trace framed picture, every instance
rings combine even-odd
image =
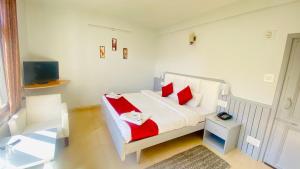
[[[112,51],[117,51],[117,39],[116,38],[112,38]]]
[[[100,58],[105,58],[105,46],[100,46]]]
[[[127,48],[123,48],[123,59],[128,59],[128,49]]]

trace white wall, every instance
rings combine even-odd
[[[292,33],[300,33],[300,24],[299,20],[300,12],[300,3],[298,2],[245,14],[225,19],[218,20],[197,26],[186,30],[169,33],[165,33],[160,36],[158,46],[158,60],[156,66],[156,75],[158,76],[161,72],[170,71],[202,76],[218,78],[226,80],[232,87],[232,93],[236,96],[268,104],[272,104],[283,55],[287,34]],[[194,31],[197,35],[198,41],[195,46],[188,45],[188,34]],[[270,84],[263,81],[264,74],[275,74],[276,82]],[[273,29],[276,33],[273,39],[264,39],[265,32]],[[183,27],[193,25],[191,22],[186,22],[173,27]],[[170,28],[162,32],[170,32]]]
[[[27,55],[27,35],[26,20],[25,5],[24,0],[17,0],[17,9],[18,27],[19,40],[20,56],[22,57]]]
[[[66,87],[65,94],[68,104],[72,107],[97,104],[102,94],[107,91],[126,92],[152,88],[154,71],[157,77],[161,72],[168,71],[225,79],[232,87],[232,92],[236,96],[268,104],[272,104],[284,50],[287,34],[300,32],[300,5],[299,1],[284,5],[277,3],[271,4],[266,1],[260,1],[244,3],[221,9],[216,12],[212,12],[190,21],[167,28],[159,32],[155,32],[111,17],[103,16],[99,13],[94,13],[74,8],[41,3],[35,0],[25,0],[21,9],[22,16],[19,16],[21,52],[22,59],[33,58],[48,58],[60,61],[60,75],[62,79],[68,79],[72,82]],[[130,34],[111,31],[88,26],[88,24],[98,24],[132,30]],[[188,35],[191,31],[198,35],[198,41],[195,46],[188,45]],[[263,76],[267,73],[275,74],[275,83],[263,83]],[[106,59],[98,59],[98,48],[101,44],[106,46]],[[118,37],[118,52],[111,52],[111,37]],[[129,49],[129,60],[123,60],[121,50],[124,46]],[[273,39],[265,39],[264,35],[269,30],[276,31]],[[195,27],[183,31],[171,32],[191,26]],[[249,12],[255,10],[257,12]]]
[[[22,57],[22,59],[42,58],[58,60],[60,65],[60,75],[61,79],[67,79],[72,81],[66,88],[65,93],[66,100],[70,107],[76,107],[88,105],[99,104],[100,96],[109,91],[124,92],[137,91],[141,89],[152,89],[153,83],[155,58],[154,41],[155,37],[152,31],[109,17],[105,17],[100,14],[87,11],[59,6],[46,5],[35,1],[25,0],[26,27],[20,32],[22,37],[26,30],[27,38],[27,55]],[[132,33],[115,32],[103,29],[88,26],[88,24],[97,24],[132,30]],[[111,38],[118,38],[118,52],[111,52]],[[98,51],[100,45],[106,45],[106,59],[100,59]],[[129,56],[128,60],[122,60],[122,47],[128,48],[129,52]]]

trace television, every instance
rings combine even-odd
[[[24,61],[23,64],[23,71],[24,85],[35,84],[43,84],[47,83],[51,81],[58,80],[59,78],[59,65],[57,61]]]

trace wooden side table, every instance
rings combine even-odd
[[[205,145],[206,144],[209,145],[215,148],[219,151],[224,154],[228,152],[236,147],[240,131],[241,124],[240,124],[232,119],[228,120],[224,120],[220,119],[214,113],[214,115],[206,117],[206,118],[203,141]]]

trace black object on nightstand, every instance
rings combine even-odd
[[[228,120],[232,118],[232,115],[231,115],[226,112],[221,112],[217,114],[218,117],[223,120]]]

